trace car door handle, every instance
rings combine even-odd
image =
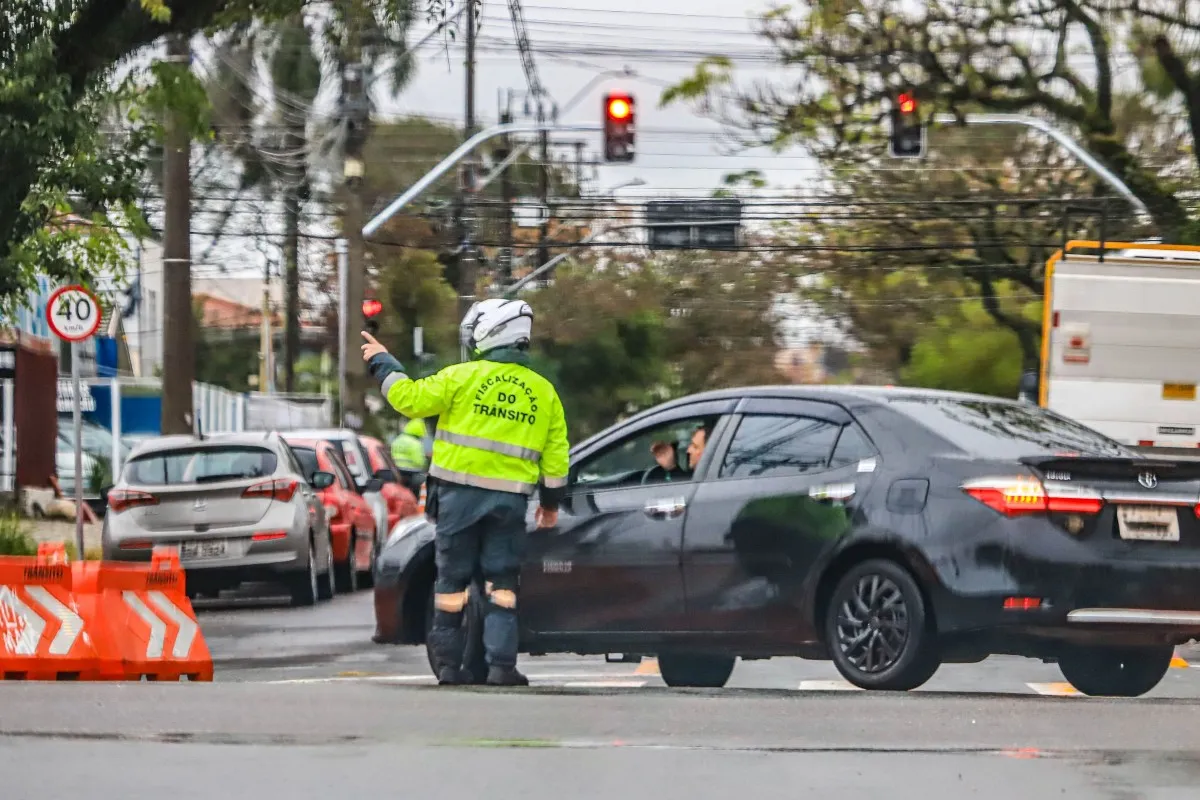
[[[686,508],[686,501],[682,498],[672,498],[649,501],[644,507],[645,514],[649,517],[657,519],[668,519],[675,518],[681,515]]]
[[[823,485],[810,488],[808,493],[809,497],[820,502],[843,502],[852,498],[856,492],[856,486],[852,483],[845,483],[843,484]]]

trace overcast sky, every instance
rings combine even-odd
[[[637,161],[634,165],[601,166],[594,191],[639,178],[647,185],[621,191],[622,199],[648,195],[708,193],[725,173],[750,168],[767,170],[772,183],[795,184],[812,177],[813,163],[796,152],[778,155],[760,152],[737,158],[718,155],[719,127],[680,105],[658,108],[663,88],[686,76],[705,53],[732,54],[744,79],[766,78],[780,73],[766,62],[771,52],[765,41],[754,34],[754,18],[769,7],[763,0],[532,0],[522,5],[537,71],[551,96],[563,107],[594,78],[607,70],[633,69],[638,77],[610,77],[584,94],[575,108],[560,115],[561,122],[599,122],[603,93],[611,88],[633,91],[638,105]],[[417,77],[398,99],[381,104],[384,114],[425,114],[461,124],[464,113],[465,77],[462,49],[453,45],[447,52],[438,38],[421,47]],[[515,45],[507,2],[485,0],[479,37],[476,112],[482,123],[497,121],[499,91],[526,89],[527,83]],[[590,154],[597,153],[599,133],[571,136],[588,140]],[[410,38],[416,43],[430,28],[421,23]]]

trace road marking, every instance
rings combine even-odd
[[[1027,683],[1026,685],[1035,692],[1041,695],[1048,696],[1071,697],[1082,697],[1083,695],[1069,683],[1063,682],[1054,682],[1052,683]]]
[[[842,680],[804,680],[799,684],[798,689],[802,691],[863,691],[861,688]]]
[[[596,681],[574,681],[566,682],[562,684],[565,688],[639,688],[643,687],[648,683],[644,681],[620,680],[611,680],[607,681],[600,680]],[[536,679],[531,677],[531,681]]]
[[[1191,665],[1183,658],[1179,656],[1174,656],[1170,663],[1170,668],[1187,668]]]
[[[642,661],[637,667],[634,672],[635,675],[660,675],[660,670],[657,658],[653,658]]]
[[[67,655],[83,630],[83,621],[74,611],[54,597],[44,586],[33,585],[26,588],[27,593],[36,601],[56,617],[60,623],[60,628],[51,642],[48,651],[50,655]]]
[[[432,682],[436,679],[431,675],[348,675],[343,673],[338,676],[286,679],[266,681],[270,684],[305,684],[339,682],[386,682],[409,683]],[[621,686],[635,685],[634,676],[615,675],[611,673],[597,673],[575,672],[573,673],[530,673],[526,676],[532,681],[576,681],[590,684],[618,680]],[[641,681],[638,685],[645,685],[646,681]]]

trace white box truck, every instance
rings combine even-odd
[[[1101,432],[1118,441],[1150,453],[1200,459],[1200,399],[1196,393],[1200,378],[1200,247],[1140,243],[1072,241],[1050,259],[1046,268],[1041,374],[1023,382],[1022,395],[1035,394],[1039,404]]]

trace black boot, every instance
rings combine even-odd
[[[460,685],[467,682],[461,671],[461,666],[465,641],[465,632],[460,628],[435,628],[430,631],[427,644],[436,676],[440,685]]]
[[[514,667],[502,667],[493,665],[489,667],[487,681],[487,685],[492,686],[529,686],[529,679],[525,676]]]

